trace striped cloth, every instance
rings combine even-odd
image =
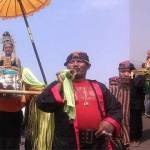
[[[122,87],[118,85],[109,85],[110,92],[115,96],[117,100],[121,103],[123,112],[123,117],[121,130],[121,134],[120,137],[121,135],[123,145],[129,145],[130,141],[129,134],[129,126],[130,110],[129,106],[130,102],[130,89],[129,85],[128,87]]]

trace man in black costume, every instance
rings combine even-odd
[[[74,94],[75,102],[75,118],[70,120],[68,114],[64,110],[66,102],[64,102],[65,94],[66,89],[62,87],[64,87],[64,82],[60,78],[61,72],[57,75],[59,80],[53,82],[38,96],[37,101],[37,106],[42,110],[48,112],[54,112],[55,116],[55,127],[53,143],[52,148],[54,150],[76,150],[74,149],[83,150],[97,150],[95,149],[104,150],[108,150],[112,149],[116,150],[116,149],[109,139],[111,139],[111,135],[116,136],[119,134],[120,128],[120,124],[122,117],[122,113],[120,103],[116,101],[115,96],[111,95],[109,91],[105,85],[95,80],[90,80],[86,78],[87,71],[91,66],[88,55],[84,52],[77,51],[72,53],[68,56],[64,65],[65,65],[70,72],[75,75],[72,81],[72,89]]]

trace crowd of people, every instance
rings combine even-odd
[[[98,80],[86,79],[87,73],[91,66],[91,62],[87,53],[80,51],[75,51],[68,55],[64,64],[64,66],[67,68],[56,73],[57,80],[50,83],[36,98],[36,107],[40,110],[45,112],[54,114],[54,134],[52,138],[51,137],[52,143],[51,149],[54,150],[129,150],[133,146],[139,146],[142,136],[143,131],[142,116],[144,111],[146,116],[150,117],[150,79],[146,71],[150,68],[150,54],[149,52],[143,67],[145,69],[139,71],[135,68],[134,64],[129,61],[120,62],[118,66],[118,75],[114,77],[109,78],[109,88]],[[14,102],[18,109],[14,110],[4,109],[6,104],[2,101],[0,101],[0,150],[19,150],[20,148],[21,131],[23,122],[23,116],[21,108],[26,105]],[[3,42],[2,40],[3,47],[2,54],[0,58],[0,64],[1,68],[14,70],[21,74],[21,67],[20,62],[15,53],[15,48],[14,41],[8,31],[3,34]],[[6,99],[12,99],[13,96],[8,94],[0,94],[0,100],[3,96]],[[0,82],[0,89],[14,89],[10,86],[6,87]],[[25,150],[28,150],[27,146]]]

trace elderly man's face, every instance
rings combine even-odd
[[[74,70],[75,74],[75,79],[84,79],[86,76],[87,70],[88,70],[90,66],[85,62],[79,59],[74,59],[70,61],[69,61],[67,65],[67,69]]]
[[[13,51],[13,47],[14,48],[12,44],[5,44],[4,47],[5,56],[11,56]]]

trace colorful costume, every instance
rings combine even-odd
[[[129,106],[130,102],[130,86],[121,86],[120,82],[119,81],[119,77],[117,78],[118,77],[113,77],[109,79],[110,81],[109,88],[111,92],[121,104],[122,105],[123,117],[121,128],[121,132],[120,136],[122,140],[123,145],[129,145],[130,141],[129,134],[129,124],[130,108]]]
[[[0,105],[0,149],[4,149],[2,150],[8,149],[12,149],[19,150],[20,137],[21,133],[21,128],[23,119],[23,115],[21,109],[23,106],[23,105],[17,98],[10,95],[8,95],[4,96],[1,92]],[[13,69],[16,71],[21,71],[21,66],[19,61],[20,60],[16,58],[14,53],[14,42],[12,38],[9,33],[10,32],[5,32],[3,35],[3,40],[2,38],[3,49],[4,55],[1,55],[0,60],[0,68],[7,69]],[[8,85],[8,86],[1,83],[0,86],[1,89],[7,88],[5,89],[13,89],[13,87],[12,85]],[[9,54],[6,52],[6,47],[9,46],[12,48],[7,49],[7,52],[9,49]]]
[[[108,89],[103,84],[98,82],[94,80],[83,80],[79,81],[73,81],[73,87],[74,91],[75,99],[76,116],[74,120],[70,120],[66,112],[64,112],[64,101],[63,99],[64,95],[63,91],[59,92],[57,88],[57,81],[52,83],[38,96],[37,101],[37,106],[42,110],[46,112],[54,112],[55,118],[54,117],[55,123],[55,127],[53,143],[52,149],[55,150],[61,149],[62,150],[73,149],[88,150],[97,150],[95,149],[104,150],[108,150],[113,149],[112,145],[106,139],[103,135],[96,139],[94,134],[99,125],[102,120],[104,120],[112,124],[115,129],[114,135],[118,135],[120,128],[120,123],[122,116],[121,109],[120,105],[110,93]]]
[[[44,112],[39,110],[36,105],[36,97],[38,96],[32,95],[34,96],[30,96],[30,101],[26,104],[25,115],[25,122],[24,120],[25,126],[25,149],[28,150],[50,150],[52,145],[53,131],[54,127],[53,120],[53,114],[47,113]],[[38,80],[32,72],[28,68],[24,68],[22,72],[22,79],[25,83],[25,84],[29,91],[33,91],[40,92],[46,86]]]
[[[122,142],[124,146],[129,146],[130,142],[129,132],[130,130],[129,126],[130,112],[130,71],[134,69],[135,69],[133,64],[128,61],[125,61],[120,63],[118,68],[119,72],[119,77],[113,77],[109,79],[110,83],[109,88],[111,92],[121,104],[122,106],[123,111],[123,115],[121,135]],[[114,81],[115,79],[115,83],[114,85]]]
[[[0,90],[3,91],[7,90],[11,90],[12,93],[0,93],[0,149],[5,150],[19,150],[20,145],[20,141],[21,131],[23,123],[25,123],[25,136],[26,140],[25,148],[29,150],[42,150],[51,149],[51,141],[53,130],[53,125],[51,126],[53,122],[53,115],[42,112],[37,109],[35,102],[36,96],[30,95],[26,95],[13,94],[14,90],[23,90],[22,92],[29,90],[36,91],[40,91],[44,88],[44,84],[39,81],[32,73],[29,69],[25,68],[22,69],[19,58],[16,57],[15,52],[14,46],[14,42],[9,32],[5,32],[2,39],[3,49],[2,53],[0,57]],[[25,122],[23,122],[23,114],[21,109],[25,106],[27,106],[26,111],[28,115],[25,116]],[[23,134],[24,132],[24,125],[23,127]],[[48,131],[48,137],[46,132]],[[31,100],[31,103],[28,102]]]
[[[142,76],[131,77],[131,71],[135,69],[133,64],[128,61],[124,61],[119,64],[119,73],[121,72],[126,74],[126,70],[129,73],[126,77],[126,75],[123,77],[119,76],[117,77],[113,77],[109,79],[110,85],[109,83],[109,88],[111,92],[121,104],[122,106],[123,111],[123,115],[121,135],[122,142],[124,146],[129,146],[130,142],[130,140],[141,137],[142,133],[142,117],[143,99],[144,95],[143,91],[144,81]]]

